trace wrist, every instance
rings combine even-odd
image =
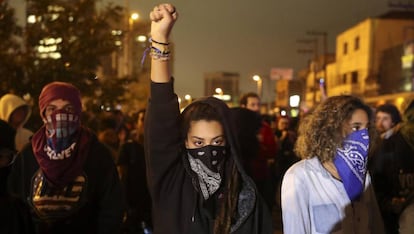
[[[157,35],[153,35],[152,34],[151,39],[157,42],[164,43],[166,44],[169,43],[169,40],[167,36]]]

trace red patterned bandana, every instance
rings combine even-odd
[[[69,147],[59,153],[53,151],[48,142],[48,134],[45,126],[33,135],[32,142],[33,152],[38,163],[47,180],[53,185],[57,187],[63,187],[74,180],[78,176],[82,173],[83,164],[89,152],[92,134],[88,129],[81,127],[78,130],[72,137],[73,140]]]
[[[79,115],[70,113],[62,109],[54,112],[50,115],[46,116],[44,120],[47,132],[47,142],[50,148],[49,151],[55,155],[50,157],[58,159],[68,153],[72,152],[75,145],[74,138],[73,140],[74,134],[80,126],[80,121]],[[69,155],[65,157],[68,157],[71,155]]]

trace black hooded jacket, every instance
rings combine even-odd
[[[160,234],[213,233],[214,219],[204,208],[202,195],[198,191],[198,182],[191,170],[183,146],[184,146],[180,131],[180,113],[178,99],[173,90],[173,82],[165,83],[151,83],[151,97],[148,104],[145,126],[145,145],[149,190],[150,190],[153,204],[153,212],[154,234]],[[215,98],[210,97],[198,101],[204,102],[214,107],[222,117],[227,144],[230,148],[231,154],[229,161],[235,164],[241,177],[241,186],[237,206],[238,218],[232,222],[231,233],[262,234],[272,233],[271,216],[257,192],[254,184],[245,172],[239,160],[240,152],[235,134],[236,132],[229,109],[226,104]]]

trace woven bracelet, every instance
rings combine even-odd
[[[152,38],[151,38],[148,40],[152,43],[160,44],[161,45],[167,46],[171,43],[166,42],[168,43],[166,43],[156,41]]]

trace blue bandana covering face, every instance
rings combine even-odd
[[[367,158],[369,146],[369,135],[367,129],[363,129],[351,133],[351,134],[346,137],[343,143],[343,148],[337,150],[336,155],[335,153],[334,163],[341,178],[347,194],[351,201],[357,200],[363,191],[365,179],[367,170]]]

